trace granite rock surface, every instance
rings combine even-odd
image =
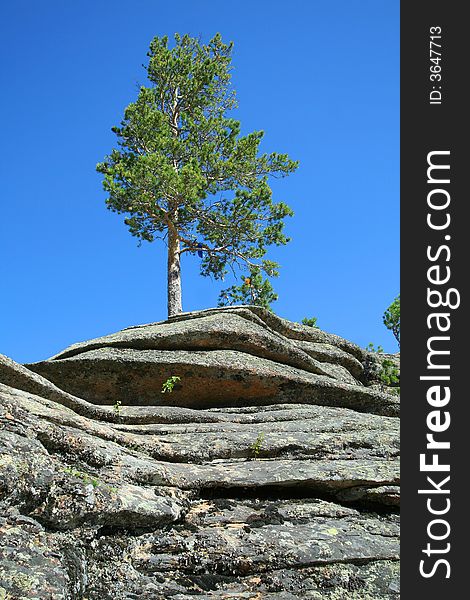
[[[24,366],[0,355],[0,599],[94,600],[239,598],[361,600],[399,598],[399,520],[399,398],[380,378],[380,359],[338,336],[285,320],[256,307],[232,307],[182,314],[165,322],[133,327],[111,335],[73,345],[48,360]],[[161,393],[164,382],[177,376],[172,392]]]

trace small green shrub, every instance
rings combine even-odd
[[[100,484],[98,479],[94,478],[87,474],[78,470],[76,470],[71,467],[64,468],[64,472],[74,477],[82,480],[85,485],[91,484],[96,489]]]
[[[171,376],[164,382],[162,386],[161,393],[171,393],[173,390],[177,382],[178,382],[182,379],[178,376]]]
[[[257,459],[259,457],[264,441],[265,435],[262,431],[261,433],[259,433],[255,441],[250,447],[250,448],[252,452],[253,458]]]
[[[371,341],[366,347],[366,350],[370,352],[382,354],[384,351],[383,347],[379,345],[378,345],[376,349],[374,345]]]
[[[115,414],[119,416],[120,414],[122,403],[120,400],[117,400],[113,406],[113,411],[114,409]]]
[[[318,328],[317,324],[317,317],[312,317],[310,318],[304,317],[301,322],[304,325],[315,328]]]
[[[383,357],[379,362],[381,366],[379,372],[375,371],[375,377],[378,378],[381,383],[386,386],[396,386],[400,383],[399,371],[392,360]],[[373,343],[369,343],[366,349],[370,352],[378,354],[384,354],[384,348],[379,345],[376,349]]]
[[[384,359],[382,362],[382,369],[379,374],[379,378],[381,382],[385,385],[390,386],[394,386],[400,382],[399,376],[399,372],[392,361],[388,359]]]

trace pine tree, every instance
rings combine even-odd
[[[386,327],[391,330],[400,347],[400,295],[398,295],[384,313],[383,318],[383,322]]]
[[[151,41],[146,70],[150,86],[141,86],[137,99],[126,108],[121,125],[112,129],[117,135],[119,147],[97,165],[97,170],[104,175],[103,186],[108,195],[106,202],[109,209],[126,215],[125,222],[133,236],[151,242],[158,238],[166,242],[168,266],[168,316],[182,312],[181,275],[180,259],[184,253],[199,254],[201,258],[201,275],[222,279],[230,268],[239,267],[258,268],[267,273],[275,269],[276,264],[264,258],[269,245],[283,245],[289,241],[283,232],[284,218],[293,214],[284,202],[274,203],[267,176],[286,176],[298,167],[286,154],[258,154],[263,131],[240,135],[240,123],[227,115],[236,105],[235,93],[230,88],[232,43],[224,44],[219,33],[205,45],[190,36],[175,34],[175,45],[170,49],[167,37],[156,37]]]

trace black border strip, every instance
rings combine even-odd
[[[470,532],[467,515],[467,476],[470,451],[469,391],[464,386],[468,359],[468,314],[466,310],[470,255],[468,244],[470,233],[465,216],[470,199],[464,187],[469,168],[467,164],[469,131],[467,113],[470,107],[464,91],[468,77],[468,27],[463,14],[466,3],[427,1],[401,2],[401,309],[402,475],[402,520],[401,569],[402,598],[449,599],[467,597],[467,537]],[[434,460],[441,465],[449,465],[449,471],[426,471],[420,468],[420,456],[424,452],[428,466]],[[434,440],[450,443],[450,448],[426,449],[426,434],[434,433]],[[460,296],[460,307],[429,306],[440,303],[438,293],[428,298],[428,289],[439,291],[454,306]],[[441,60],[431,62],[430,41],[441,42]],[[431,169],[428,182],[428,162],[450,166],[449,170]],[[432,224],[439,227],[450,221],[447,227],[435,230],[427,221],[429,213]],[[449,282],[431,284],[430,279],[444,280],[450,273]],[[427,203],[445,206],[449,197],[449,204],[441,210],[430,207]],[[433,71],[440,72],[442,78],[437,77],[429,78]],[[450,379],[419,379],[422,377],[446,377]],[[429,354],[436,349],[450,354]],[[449,325],[448,332],[439,331],[438,321],[443,329]],[[445,403],[446,386],[451,398]],[[447,314],[442,317],[429,317],[434,313]],[[418,494],[419,489],[435,491]],[[428,390],[435,385],[434,393]]]

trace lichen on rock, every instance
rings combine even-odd
[[[240,598],[398,599],[399,399],[384,386],[378,387],[369,353],[340,337],[293,323],[255,307],[229,307],[179,315],[164,322],[145,325],[72,346],[48,360],[24,366],[0,355],[0,598],[116,600],[133,599]],[[162,384],[171,376],[180,378],[170,392],[161,394]]]

